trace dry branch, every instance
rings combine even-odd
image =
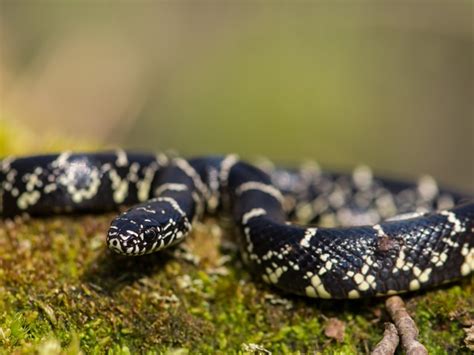
[[[379,342],[371,353],[371,355],[390,355],[394,354],[399,343],[399,336],[396,328],[394,324],[386,321],[385,325],[385,329],[383,337],[381,341]]]
[[[405,307],[403,300],[398,296],[392,296],[387,299],[385,304],[388,311],[397,328],[401,341],[402,346],[407,355],[427,355],[428,353],[426,349],[417,339],[419,332],[414,321],[409,315]]]

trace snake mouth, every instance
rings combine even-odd
[[[152,242],[145,242],[141,240],[140,241],[136,239],[125,241],[118,237],[114,237],[112,238],[108,238],[107,242],[108,248],[119,254],[130,256],[135,256],[142,255],[150,253],[154,251],[157,244],[160,244],[156,241]]]
[[[110,249],[119,254],[134,256],[146,254],[153,252],[159,249],[160,245],[160,237],[157,227],[148,227],[136,232],[133,230],[128,229],[124,231],[119,231],[112,225],[107,237],[107,244]]]

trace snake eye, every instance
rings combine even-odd
[[[146,238],[155,238],[157,236],[157,232],[156,228],[152,227],[149,228],[144,231],[144,233]]]

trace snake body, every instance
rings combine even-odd
[[[439,189],[434,180],[427,177],[414,184],[373,177],[369,168],[359,167],[350,174],[325,173],[312,163],[297,169],[282,169],[264,163],[261,168],[239,160],[235,155],[186,159],[161,155],[128,153],[120,150],[115,152],[79,154],[69,153],[4,159],[0,163],[0,216],[6,218],[25,213],[36,215],[109,211],[124,205],[132,207],[119,215],[112,221],[107,237],[107,245],[113,250],[124,255],[141,255],[157,251],[181,242],[205,212],[212,213],[223,210],[230,212],[241,233],[242,257],[252,272],[266,282],[288,293],[323,298],[354,298],[387,295],[430,287],[469,275],[474,269],[474,201],[454,192]],[[298,222],[320,222],[317,227],[305,227],[287,221],[289,217]]]

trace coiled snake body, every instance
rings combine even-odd
[[[359,167],[351,174],[333,174],[321,172],[315,164],[293,170],[279,169],[267,165],[263,170],[239,160],[236,156],[195,158],[188,160],[160,155],[126,153],[120,150],[115,152],[80,154],[67,153],[19,158],[7,158],[0,162],[0,216],[9,217],[23,213],[34,215],[73,212],[95,212],[111,210],[123,205],[133,206],[112,221],[107,238],[107,245],[119,254],[140,255],[157,251],[180,242],[190,231],[194,222],[205,212],[214,213],[222,208],[230,211],[242,235],[242,256],[249,268],[266,282],[290,293],[323,298],[353,298],[386,295],[429,287],[469,275],[474,270],[474,202],[454,192],[439,190],[433,179],[427,177],[414,184],[375,178],[367,168]],[[286,221],[289,215],[298,221],[321,223],[319,227],[303,227]]]

